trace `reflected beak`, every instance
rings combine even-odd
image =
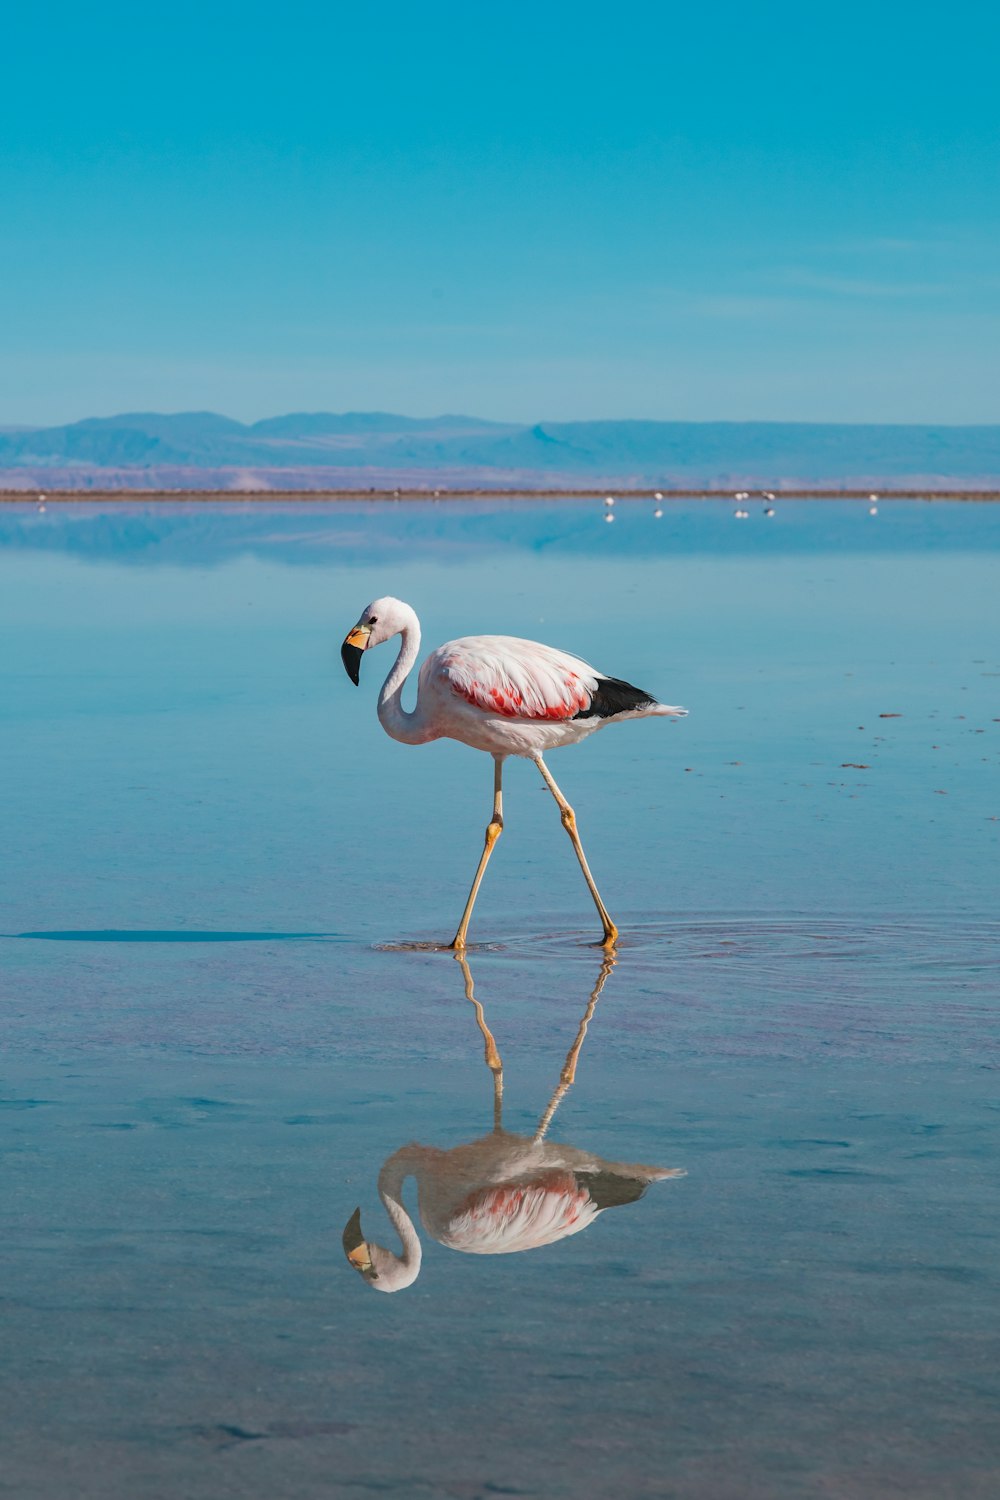
[[[342,1242],[348,1261],[360,1272],[371,1279],[376,1279],[373,1271],[369,1250],[361,1229],[359,1207],[350,1218],[343,1232]]]
[[[353,628],[346,637],[341,649],[341,655],[343,663],[349,677],[355,685],[359,685],[359,676],[361,657],[368,644],[372,626],[362,624]]]

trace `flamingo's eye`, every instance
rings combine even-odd
[[[374,626],[377,622],[377,617],[371,616],[369,618],[369,624]]]

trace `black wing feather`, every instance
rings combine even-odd
[[[623,680],[598,676],[596,689],[587,708],[581,710],[572,717],[579,719],[593,717],[610,718],[622,713],[631,712],[654,705],[656,701],[653,697]]]
[[[648,1184],[646,1180],[630,1178],[609,1170],[596,1172],[579,1172],[575,1174],[578,1184],[587,1190],[598,1211],[636,1201],[645,1193]]]

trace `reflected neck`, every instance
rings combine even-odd
[[[405,1178],[413,1173],[414,1163],[411,1148],[404,1147],[389,1157],[383,1165],[378,1177],[378,1192],[387,1214],[400,1239],[403,1249],[401,1260],[404,1266],[413,1270],[415,1276],[420,1267],[422,1252],[420,1241],[413,1223],[402,1202],[402,1185]]]

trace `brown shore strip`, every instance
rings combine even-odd
[[[664,502],[681,499],[742,500],[733,489],[689,489],[617,488],[610,486],[565,489],[517,488],[381,488],[302,490],[173,489],[169,490],[95,489],[56,490],[40,487],[29,489],[0,489],[0,503],[37,503],[40,496],[54,503],[122,502],[228,502],[405,501],[488,499],[578,499],[601,498],[613,493],[615,500],[662,498]],[[1000,490],[928,489],[831,489],[809,488],[766,491],[756,486],[746,497],[749,501],[818,499],[829,500],[868,500],[874,493],[879,502],[896,500],[1000,502]]]

